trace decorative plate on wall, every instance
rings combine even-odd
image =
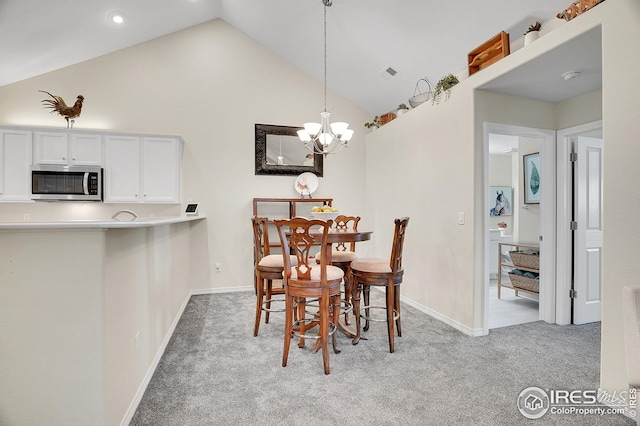
[[[318,180],[317,176],[313,173],[308,172],[304,172],[296,178],[294,186],[297,192],[303,197],[307,195],[311,198],[311,194],[318,188]]]

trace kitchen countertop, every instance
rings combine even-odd
[[[124,220],[118,221],[113,219],[101,220],[76,220],[45,222],[0,222],[0,230],[27,230],[50,229],[107,229],[138,228],[180,223],[205,219],[207,216],[181,216],[179,217],[149,217],[137,218],[131,221]]]

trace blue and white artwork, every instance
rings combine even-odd
[[[508,216],[512,215],[512,188],[504,186],[490,186],[489,197],[490,216]]]
[[[539,204],[541,199],[541,190],[540,167],[540,157],[539,153],[523,155],[524,167],[524,204]]]

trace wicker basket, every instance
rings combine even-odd
[[[581,14],[594,7],[605,0],[578,0],[571,3],[568,8],[557,14],[557,18],[564,19],[567,21],[569,21]]]
[[[412,108],[415,108],[430,99],[432,95],[432,89],[429,81],[426,77],[418,80],[415,87],[414,92],[414,96],[409,99],[409,102]],[[424,93],[420,91],[419,86],[420,81],[423,81],[427,84],[428,90]]]
[[[510,251],[509,253],[512,260],[513,266],[533,269],[539,269],[539,254],[526,253],[517,251]]]
[[[396,118],[396,114],[392,112],[387,112],[389,113],[382,114],[379,119],[380,124],[381,126],[388,123]]]
[[[531,278],[520,275],[509,273],[509,277],[511,281],[512,286],[516,289],[521,289],[530,291],[538,293],[539,291],[539,278]]]

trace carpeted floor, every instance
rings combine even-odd
[[[310,352],[311,340],[303,350],[292,344],[287,368],[281,366],[284,314],[272,314],[270,323],[261,325],[258,338],[252,335],[255,295],[251,292],[192,296],[130,425],[487,425],[546,424],[563,425],[634,425],[633,421],[620,415],[545,414],[540,420],[529,420],[521,415],[516,405],[519,393],[527,387],[536,386],[546,390],[596,390],[599,382],[600,340],[600,323],[577,326],[558,326],[537,322],[492,330],[488,336],[469,337],[407,305],[403,305],[403,337],[396,338],[396,353],[389,354],[385,323],[374,323],[365,335],[368,339],[355,346],[342,334],[338,340],[342,353],[331,353],[331,375],[324,376],[321,354]]]

